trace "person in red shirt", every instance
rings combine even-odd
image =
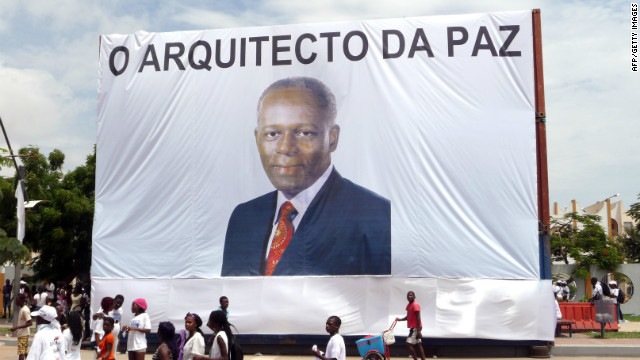
[[[409,351],[414,360],[417,360],[417,354],[420,353],[421,360],[425,360],[425,354],[421,343],[422,335],[421,333],[422,327],[419,304],[415,300],[415,293],[411,290],[407,294],[408,305],[406,306],[407,316],[401,319],[396,317],[396,321],[407,321],[407,327],[411,330],[406,340],[406,344]]]
[[[115,339],[112,332],[114,327],[114,319],[110,317],[103,317],[103,325],[104,335],[101,340],[99,344],[100,354],[97,359],[104,360],[115,360],[114,351],[114,343]]]

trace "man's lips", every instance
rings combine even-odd
[[[273,165],[272,168],[276,171],[284,173],[294,172],[302,168],[304,166],[300,165]]]
[[[272,168],[281,169],[296,168],[303,167],[303,165],[299,164],[288,164],[284,165],[272,165]]]

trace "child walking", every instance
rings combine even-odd
[[[68,328],[63,331],[63,336],[65,340],[66,348],[66,360],[81,360],[80,349],[81,351],[81,344],[83,337],[83,329],[82,316],[79,311],[73,311],[69,313],[68,322]]]
[[[421,360],[425,360],[425,356],[422,344],[422,325],[420,313],[420,305],[415,300],[415,293],[412,291],[408,291],[407,296],[408,304],[406,308],[407,314],[403,319],[396,318],[397,321],[407,321],[407,327],[411,330],[406,340],[406,344],[409,351],[414,360],[417,360],[417,355],[420,355]],[[434,358],[438,357],[434,354]]]
[[[326,351],[325,355],[314,346],[312,349],[312,353],[318,358],[322,360],[346,360],[346,350],[344,340],[339,333],[339,329],[341,325],[341,319],[337,316],[332,316],[327,319],[325,327],[326,331],[330,334],[331,337],[327,345]]]
[[[192,360],[225,360],[230,359],[230,344],[234,342],[234,337],[231,328],[233,325],[228,322],[226,313],[221,310],[211,311],[207,325],[215,334],[210,338],[211,344],[210,355],[209,357],[203,356],[194,356]]]
[[[24,360],[29,351],[28,338],[29,340],[30,331],[29,329],[32,324],[32,320],[30,311],[28,305],[26,305],[26,298],[24,294],[19,293],[15,298],[15,302],[16,306],[20,309],[19,314],[18,322],[17,326],[11,328],[12,333],[17,330],[18,344],[18,352],[19,360]]]
[[[147,345],[146,334],[150,333],[151,329],[151,324],[149,316],[146,312],[147,308],[147,303],[145,299],[140,298],[134,300],[131,307],[131,311],[135,316],[132,318],[129,326],[124,326],[122,330],[124,332],[129,331],[127,345],[128,360],[144,360]]]
[[[114,351],[114,344],[115,340],[112,332],[114,327],[114,319],[110,317],[103,317],[103,328],[104,334],[99,344],[100,354],[97,359],[102,360],[115,360]]]

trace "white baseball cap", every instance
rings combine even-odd
[[[57,312],[55,308],[50,306],[45,305],[38,310],[34,312],[30,313],[32,317],[36,317],[38,316],[49,322],[53,321],[57,316]]]

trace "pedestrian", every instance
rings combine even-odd
[[[613,303],[615,304],[616,308],[618,323],[622,323],[624,322],[624,318],[621,310],[620,303],[618,300],[618,295],[620,291],[620,290],[617,285],[616,281],[613,280],[609,282],[609,286],[611,290],[610,293],[609,297],[613,299]]]
[[[188,335],[185,345],[184,343],[182,360],[193,360],[195,355],[205,355],[205,346],[204,335],[201,329],[202,321],[198,314],[191,313],[187,313],[185,317],[185,329]]]
[[[80,284],[77,284],[74,288],[72,293],[71,296],[71,303],[70,307],[71,311],[77,311],[81,310],[81,306],[80,303],[83,296],[82,292],[82,288]]]
[[[47,293],[47,304],[52,304],[55,300],[55,288],[56,290],[55,284],[51,281],[50,281],[46,279],[44,281],[44,287]]]
[[[101,301],[101,307],[97,313],[93,315],[93,321],[91,327],[94,333],[94,338],[95,344],[92,344],[94,347],[99,345],[104,335],[103,319],[109,316],[110,311],[113,309],[113,304],[114,300],[110,297],[104,297]]]
[[[32,324],[32,320],[29,306],[26,303],[26,298],[24,294],[18,294],[15,299],[15,303],[19,310],[19,315],[18,322],[17,326],[12,327],[11,330],[13,332],[17,330],[18,344],[18,352],[19,360],[24,360],[29,351],[29,347],[28,342],[30,333],[30,329],[29,329]]]
[[[50,305],[55,308],[57,313],[57,317],[53,320],[51,324],[56,327],[63,332],[66,328],[67,324],[67,319],[63,309],[63,305],[56,303],[54,303]]]
[[[119,341],[119,336],[121,329],[121,321],[123,313],[122,306],[124,302],[124,296],[119,294],[114,297],[113,308],[111,312],[109,312],[109,316],[114,319],[114,327],[113,332],[115,340],[114,347],[114,353],[117,353],[118,349]]]
[[[127,345],[128,360],[144,360],[144,358],[147,346],[146,334],[150,333],[151,329],[151,320],[146,312],[147,308],[147,304],[146,300],[142,298],[138,298],[133,301],[131,307],[131,311],[134,315],[130,322],[130,326],[124,326],[122,330],[124,332],[129,331]]]
[[[33,305],[33,310],[35,311],[39,310],[42,306],[46,305],[47,297],[47,293],[44,288],[43,286],[40,286],[37,291],[33,297],[34,302]]]
[[[101,360],[115,360],[114,349],[114,336],[112,332],[114,325],[114,319],[110,317],[105,317],[102,319],[103,327],[103,335],[98,345],[100,352],[98,359]]]
[[[170,322],[165,321],[159,323],[157,335],[161,343],[156,350],[152,356],[152,360],[176,360],[179,352],[176,342],[175,329],[174,325]]]
[[[223,311],[228,319],[229,316],[229,313],[228,308],[229,304],[229,300],[226,296],[222,296],[219,298],[219,302],[220,306],[219,305],[218,310]]]
[[[66,293],[65,288],[61,287],[58,289],[57,300],[57,304],[61,304],[64,313],[68,313],[68,306]]]
[[[194,360],[226,360],[230,358],[229,354],[230,352],[230,344],[235,340],[231,328],[233,325],[229,323],[227,316],[224,311],[221,310],[211,311],[207,325],[213,332],[213,336],[209,339],[211,347],[209,357],[203,356],[194,356]]]
[[[60,330],[53,326],[51,323],[57,316],[56,308],[46,305],[36,311],[31,313],[31,317],[37,317],[36,323],[39,329],[34,336],[31,347],[26,360],[49,360],[53,359],[60,360],[65,360],[65,343],[64,338]]]
[[[415,300],[416,297],[414,291],[408,291],[407,296],[408,304],[406,308],[407,314],[403,319],[396,318],[397,321],[407,321],[407,326],[410,330],[409,335],[406,340],[406,344],[409,351],[414,360],[417,360],[417,355],[419,354],[421,359],[425,360],[424,351],[422,345],[422,325],[420,309],[420,305]],[[436,358],[438,354],[434,354],[434,358]]]
[[[601,284],[596,277],[592,277],[590,281],[591,281],[592,287],[592,297],[588,301],[593,302],[597,300],[603,300],[604,296],[603,289]]]
[[[12,286],[10,282],[11,281],[7,279],[4,286],[2,291],[3,293],[3,316],[1,317],[5,318],[10,317],[11,313],[11,300]]]
[[[78,311],[73,311],[69,313],[68,320],[68,327],[63,331],[63,335],[65,342],[66,360],[81,360],[81,344],[83,337],[83,322],[81,313]]]
[[[570,293],[570,289],[568,285],[567,281],[563,280],[560,282],[562,297],[562,301],[565,302],[569,301]]]
[[[339,329],[341,325],[341,319],[337,316],[332,316],[327,319],[325,326],[325,329],[331,336],[326,348],[326,352],[324,354],[320,351],[319,351],[315,345],[312,349],[312,353],[318,358],[322,360],[346,360],[346,352],[344,340],[339,333]]]

